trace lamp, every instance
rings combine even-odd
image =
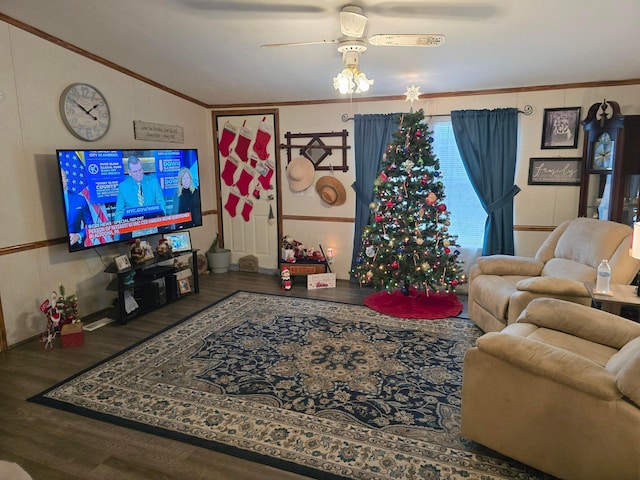
[[[328,263],[332,263],[334,256],[333,248],[329,247],[328,249],[327,247],[326,258],[328,262]]]
[[[345,67],[333,80],[334,84],[334,88],[342,94],[364,93],[368,90],[375,80],[369,80],[364,73],[358,67],[360,53],[366,50],[366,47],[362,41],[355,40],[343,41],[337,49],[343,53],[343,63]]]

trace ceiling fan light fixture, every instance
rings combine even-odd
[[[360,71],[356,66],[348,66],[339,73],[333,80],[335,89],[339,91],[339,93],[344,95],[356,93],[357,94],[367,92],[375,81],[367,78],[364,72]]]
[[[349,68],[344,68],[333,80],[334,84],[334,88],[339,91],[339,93],[344,95],[349,94],[353,94],[355,89],[356,85],[354,81],[354,76],[353,71]]]
[[[357,86],[356,93],[363,93],[368,91],[370,87],[374,82],[374,80],[367,79],[366,75],[361,71],[358,70],[358,73],[355,74],[354,79]]]

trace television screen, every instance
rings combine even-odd
[[[146,149],[142,150],[57,150],[61,187],[67,227],[69,251],[76,251],[153,234],[164,234],[178,230],[202,225],[201,201],[199,185],[198,154],[197,149]]]

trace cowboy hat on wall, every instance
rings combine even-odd
[[[320,178],[316,183],[316,190],[323,202],[324,202],[330,206],[339,206],[344,204],[346,200],[346,190],[340,181],[333,176],[328,175]]]

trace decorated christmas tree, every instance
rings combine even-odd
[[[399,130],[393,135],[393,142],[389,145],[374,187],[374,199],[370,205],[371,212],[369,222],[362,234],[362,247],[353,273],[361,285],[391,292],[397,289],[408,295],[412,287],[416,290],[426,292],[453,292],[456,286],[466,281],[458,257],[460,253],[454,236],[449,233],[450,213],[447,209],[439,162],[432,149],[433,140],[424,118],[424,111],[399,115]]]

